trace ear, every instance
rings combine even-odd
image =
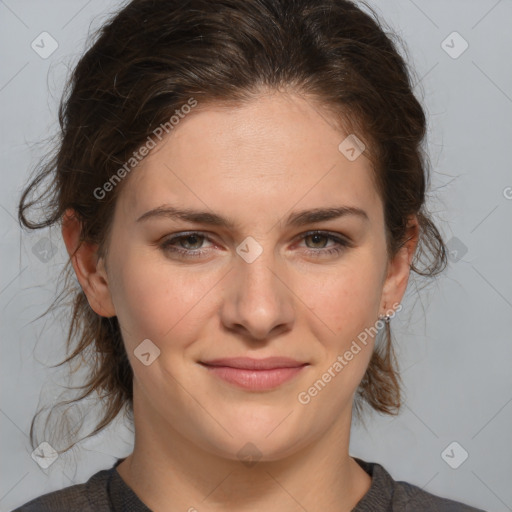
[[[105,269],[104,260],[97,256],[98,245],[84,242],[80,243],[81,225],[72,209],[68,209],[63,216],[61,232],[77,278],[88,300],[90,307],[99,315],[105,317],[111,317],[116,315],[115,309],[111,299],[111,295],[107,278],[107,274]]]
[[[387,314],[394,304],[400,303],[406,290],[410,273],[410,268],[416,249],[419,239],[419,225],[416,215],[409,218],[406,230],[405,241],[396,254],[388,264],[387,275],[384,283],[382,295],[382,302],[383,314]]]

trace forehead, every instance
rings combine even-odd
[[[347,136],[313,103],[299,96],[277,93],[261,97],[239,106],[199,106],[181,121],[175,128],[132,172],[118,201],[125,214],[132,218],[163,204],[198,207],[219,212],[237,209],[230,217],[250,212],[253,216],[260,216],[270,209],[284,211],[296,204],[302,208],[317,207],[340,201],[350,206],[364,205],[375,208],[380,201],[373,183],[372,165],[364,153],[351,162],[338,148]]]

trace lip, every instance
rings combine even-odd
[[[226,358],[200,362],[208,371],[225,381],[247,390],[256,391],[263,391],[273,389],[288,381],[299,374],[309,363],[300,362],[293,359],[282,357],[271,357],[263,359],[255,359],[243,357]]]
[[[224,358],[202,361],[200,362],[209,366],[220,366],[240,369],[259,370],[269,370],[281,368],[294,368],[302,366],[309,363],[301,362],[290,358],[273,356],[261,359],[259,359],[244,357]]]

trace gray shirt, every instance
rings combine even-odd
[[[100,471],[91,476],[87,482],[75,485],[43,495],[17,508],[12,512],[152,512],[124,481],[115,468],[125,459],[117,459],[112,468]],[[431,494],[414,485],[401,481],[395,481],[381,464],[366,461],[353,457],[356,461],[372,478],[371,487],[351,512],[486,512],[479,509]]]

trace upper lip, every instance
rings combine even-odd
[[[310,363],[301,362],[287,357],[270,357],[262,359],[257,359],[245,357],[235,357],[233,358],[223,358],[204,361],[201,361],[201,364],[212,366],[222,366],[242,369],[259,370],[265,370],[281,368],[286,368],[301,367]]]

